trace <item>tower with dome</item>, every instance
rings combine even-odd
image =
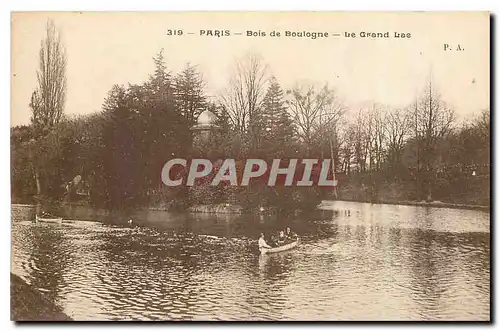
[[[190,129],[193,133],[193,143],[194,147],[200,151],[203,151],[208,145],[210,141],[213,137],[215,133],[219,132],[221,128],[216,123],[218,118],[210,111],[205,109],[199,116],[197,120],[197,124],[193,125]]]

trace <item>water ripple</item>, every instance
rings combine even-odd
[[[454,223],[452,231],[444,231],[439,227],[430,226],[426,228],[404,226],[404,220],[381,223],[368,221],[364,218],[313,220],[301,229],[302,243],[296,250],[268,256],[257,255],[255,233],[245,233],[235,236],[227,236],[229,221],[214,221],[213,232],[187,231],[185,223],[174,227],[157,228],[144,226],[131,227],[76,220],[61,224],[34,224],[29,221],[25,205],[12,208],[12,270],[63,307],[66,313],[77,320],[234,320],[248,319],[263,320],[288,319],[361,320],[380,319],[394,320],[417,319],[422,320],[489,319],[489,232],[462,232]],[[446,215],[439,211],[435,217]]]

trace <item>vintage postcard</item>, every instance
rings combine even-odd
[[[490,321],[490,14],[486,12],[13,12],[11,16],[11,243],[11,319],[17,321],[172,321]]]

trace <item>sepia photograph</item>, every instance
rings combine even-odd
[[[490,26],[492,19],[489,12],[283,12],[187,12],[14,12],[10,13],[11,35],[10,185],[11,205],[10,317],[12,321],[307,321],[491,322],[491,279]]]

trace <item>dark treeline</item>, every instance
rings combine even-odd
[[[182,187],[168,188],[161,181],[161,169],[168,159],[202,156],[214,160],[228,158],[243,160],[247,158],[302,158],[333,159],[339,184],[338,197],[365,200],[382,200],[384,190],[392,185],[396,192],[393,198],[403,200],[439,199],[447,201],[489,203],[489,178],[490,148],[490,110],[485,110],[466,122],[458,123],[453,110],[449,108],[431,83],[406,107],[397,109],[374,103],[366,109],[348,109],[330,86],[299,86],[283,88],[259,56],[249,55],[237,61],[226,89],[214,99],[207,96],[202,74],[195,65],[187,64],[180,73],[171,73],[161,52],[154,57],[155,70],[143,84],[114,85],[104,100],[101,112],[85,116],[69,117],[60,112],[48,112],[55,105],[44,104],[42,83],[37,90],[30,104],[33,114],[31,124],[11,128],[12,195],[14,199],[35,196],[59,200],[77,200],[84,196],[92,205],[110,208],[157,205],[182,208],[198,204],[237,203],[249,208],[266,205],[287,209],[314,207],[324,196],[334,196],[332,191],[321,191],[316,188],[291,188],[259,186],[239,187],[202,185],[191,188]],[[215,122],[220,128],[204,141],[196,143],[190,128],[197,123],[198,116],[208,108],[215,116]],[[50,121],[41,123],[39,119],[44,112]]]

